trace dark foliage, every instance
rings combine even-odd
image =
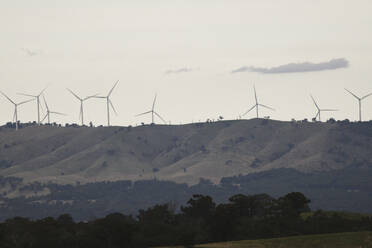
[[[140,210],[136,218],[119,213],[112,213],[103,218],[84,222],[74,222],[70,215],[64,214],[56,218],[49,217],[38,220],[16,217],[0,223],[0,243],[2,248],[21,247],[36,248],[51,247],[91,248],[100,247],[114,248],[125,247],[146,247],[172,245],[182,245],[186,247],[191,247],[196,243],[246,239],[269,238],[305,234],[314,234],[353,231],[359,231],[372,230],[372,217],[354,218],[347,218],[335,212],[331,215],[319,210],[304,218],[301,214],[310,210],[308,206],[310,201],[301,192],[292,192],[276,199],[266,194],[250,195],[239,194],[230,197],[228,203],[216,204],[210,196],[196,194],[188,201],[186,206],[181,206],[181,211],[177,213],[173,204],[156,205],[145,210]]]

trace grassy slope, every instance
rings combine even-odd
[[[198,245],[195,247],[202,248],[316,248],[320,247],[329,248],[367,248],[372,247],[372,232],[356,232],[354,233],[340,233],[334,234],[312,235],[301,236],[281,238],[271,239],[255,240],[237,241],[217,243],[206,244],[202,245]]]
[[[372,162],[371,150],[372,146],[372,125],[365,123],[363,128],[355,124],[346,125],[324,123],[292,123],[269,120],[265,125],[262,120],[254,119],[250,120],[231,121],[173,126],[161,125],[136,127],[131,129],[117,127],[103,128],[84,128],[28,127],[17,131],[6,129],[0,130],[0,160],[10,161],[13,165],[9,168],[0,168],[0,175],[21,177],[28,181],[50,181],[62,183],[89,182],[108,180],[112,181],[121,179],[138,180],[153,178],[196,184],[201,176],[217,182],[223,177],[244,174],[278,168],[289,167],[306,172],[339,169],[352,164]]]

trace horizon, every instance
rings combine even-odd
[[[282,120],[272,119],[264,117],[260,117],[258,118],[254,117],[249,119],[212,119],[201,121],[188,122],[182,123],[144,123],[146,122],[137,123],[134,125],[109,125],[111,126],[103,125],[95,125],[94,122],[92,127],[90,127],[90,123],[85,123],[82,125],[76,122],[68,123],[51,122],[49,123],[40,123],[40,125],[37,125],[37,121],[19,122],[19,125],[26,125],[18,128],[21,129],[26,128],[30,126],[35,127],[49,126],[56,127],[73,127],[99,128],[103,127],[104,128],[129,128],[143,127],[160,126],[164,127],[179,126],[195,125],[200,124],[209,124],[225,122],[244,121],[261,121],[265,120],[269,121],[289,123],[305,123],[322,124],[331,123],[332,119],[337,123],[343,123],[343,122],[359,124],[362,123],[371,123],[372,120],[366,120],[361,122],[357,120],[352,121],[348,119],[335,119],[331,116],[329,119],[320,121],[316,120],[311,120],[307,118],[302,119]],[[15,122],[8,122],[0,125],[0,127],[5,127],[10,124],[15,125]],[[16,128],[15,127],[10,128]]]

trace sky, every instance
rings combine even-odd
[[[50,110],[64,113],[68,116],[51,116],[51,120],[60,123],[79,123],[80,102],[65,89],[70,89],[82,97],[97,94],[106,95],[118,79],[118,84],[110,96],[118,115],[111,112],[111,124],[116,125],[134,125],[151,122],[151,115],[136,117],[134,115],[150,110],[156,92],[157,98],[155,109],[168,123],[179,124],[216,119],[221,115],[226,119],[236,119],[255,104],[253,86],[255,85],[259,102],[276,110],[261,109],[260,115],[279,120],[314,118],[316,110],[310,97],[311,93],[321,108],[334,108],[340,111],[321,114],[324,120],[328,118],[358,120],[358,101],[344,90],[344,87],[361,96],[372,92],[372,1],[368,0],[224,0],[139,0],[135,1],[115,0],[100,1],[96,0],[16,0],[12,1],[0,0],[1,5],[0,12],[0,90],[19,103],[30,98],[16,93],[37,94],[46,86],[45,94]],[[91,121],[96,125],[107,125],[105,99],[88,99],[83,106],[85,123]],[[24,122],[37,120],[36,101],[19,106],[19,119]],[[12,119],[14,108],[5,97],[0,96],[0,125]],[[363,120],[372,120],[372,96],[363,101]],[[254,118],[256,114],[252,111],[241,118]]]

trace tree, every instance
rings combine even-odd
[[[300,214],[301,213],[310,211],[310,209],[308,205],[311,201],[305,197],[302,193],[298,192],[292,192],[278,199],[280,210],[283,216],[299,216]]]
[[[150,223],[148,222],[152,222],[171,223],[174,219],[174,210],[172,209],[171,208],[170,204],[166,204],[158,205],[158,204],[153,207],[149,208],[146,210],[139,210],[139,213],[137,217],[139,221],[140,222],[144,223],[145,222]]]
[[[256,217],[264,217],[268,212],[274,201],[274,198],[273,198],[266,194],[259,194],[250,196],[242,195],[244,194],[239,194],[231,197],[229,199],[234,209],[234,213],[239,214],[239,217],[251,217],[249,218]]]
[[[137,230],[135,221],[132,217],[124,215],[120,213],[113,213],[106,216],[106,217],[95,222],[95,225],[101,227],[100,230],[104,231],[106,242],[108,245],[108,247],[131,247],[133,244],[134,234]]]
[[[140,236],[136,239],[144,244],[142,245],[146,247],[156,246],[160,246],[168,244],[174,244],[176,239],[175,220],[174,210],[170,204],[164,204],[160,205],[156,205],[146,210],[140,210],[137,217],[139,222]]]
[[[211,217],[215,211],[216,205],[211,197],[198,194],[196,194],[192,196],[192,198],[187,202],[188,206],[185,207],[181,206],[181,210],[186,216],[194,218],[207,219]]]

